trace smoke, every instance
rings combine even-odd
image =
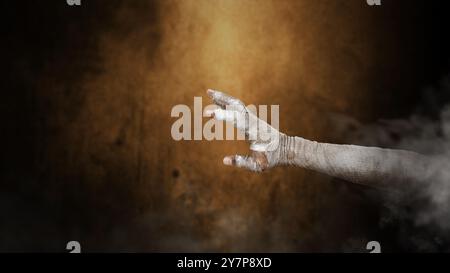
[[[430,175],[424,183],[412,184],[403,189],[401,193],[393,194],[384,200],[388,211],[381,219],[380,225],[383,226],[392,221],[398,221],[404,230],[401,231],[402,243],[411,245],[418,250],[427,251],[450,250],[441,248],[450,240],[448,235],[450,230],[450,105],[447,100],[443,99],[450,91],[450,77],[446,76],[437,86],[424,89],[422,104],[418,105],[413,113],[408,117],[403,119],[381,120],[375,124],[362,124],[351,117],[335,114],[331,116],[337,135],[343,136],[341,140],[352,144],[409,150],[428,155],[432,163],[427,171]]]

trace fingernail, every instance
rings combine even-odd
[[[225,157],[223,160],[223,164],[229,166],[233,165],[232,164],[232,160],[231,157]]]
[[[212,98],[215,92],[214,90],[210,89],[208,89],[207,92],[208,96],[210,96]]]

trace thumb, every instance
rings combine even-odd
[[[235,155],[231,156],[227,156],[223,159],[223,163],[228,166],[235,166],[240,168],[244,168],[250,170],[250,171],[259,172],[263,171],[266,167],[265,164],[260,164],[264,162],[262,162],[256,158],[252,156],[246,155],[247,156],[239,155]]]

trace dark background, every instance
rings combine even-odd
[[[382,241],[384,251],[417,251],[424,250],[404,241],[408,236],[400,226],[410,223],[395,219],[387,225],[379,225],[384,209],[379,192],[341,181],[331,181],[327,178],[304,170],[290,170],[286,175],[279,170],[265,178],[235,170],[223,169],[219,162],[229,149],[225,144],[199,143],[174,143],[170,138],[170,107],[179,103],[192,104],[193,95],[201,96],[214,80],[207,81],[187,73],[182,85],[191,86],[175,94],[171,65],[161,60],[173,32],[182,33],[184,28],[197,34],[195,23],[176,20],[183,11],[175,1],[82,1],[82,7],[70,7],[62,0],[34,1],[1,1],[2,23],[2,68],[0,194],[0,251],[65,251],[66,241],[79,240],[86,251],[358,251],[365,248],[365,242],[374,239]],[[446,1],[384,0],[381,7],[369,7],[362,1],[338,1],[332,12],[325,8],[327,1],[304,1],[314,11],[326,11],[310,15],[307,32],[324,37],[318,47],[329,45],[329,55],[340,54],[333,41],[343,39],[350,50],[360,42],[372,50],[371,57],[360,62],[369,64],[362,77],[350,76],[350,80],[361,85],[336,86],[336,90],[316,96],[312,87],[309,97],[301,92],[310,85],[301,83],[293,71],[286,77],[294,83],[279,93],[268,91],[265,101],[256,93],[237,92],[247,103],[278,103],[288,111],[296,111],[306,105],[314,109],[312,117],[294,116],[282,125],[288,133],[329,141],[339,137],[328,134],[315,118],[328,110],[352,116],[369,123],[382,118],[401,118],[409,116],[420,104],[422,113],[435,118],[450,94],[438,93],[424,96],[424,88],[437,85],[449,72],[448,11]],[[333,68],[338,76],[346,70],[346,54],[334,61],[323,63]],[[410,234],[433,238],[436,234],[413,226],[407,229]],[[297,25],[296,14],[304,7],[292,0],[290,24]],[[318,125],[319,129],[297,130],[296,121]],[[193,34],[191,39],[177,41],[174,52],[199,38]],[[341,35],[347,24],[361,25],[349,36]],[[213,164],[204,156],[207,150],[216,151]],[[340,90],[348,90],[359,86],[367,91],[353,90],[340,97]],[[348,18],[352,12],[366,14],[357,20]],[[149,81],[143,73],[148,70],[156,76]],[[445,241],[433,250],[449,249]],[[336,85],[328,76],[317,80]],[[184,54],[166,57],[183,60]],[[350,68],[347,73],[354,75],[358,69]],[[271,23],[276,30],[278,24],[276,20]],[[323,70],[312,70],[317,76]],[[324,21],[329,27],[320,28]],[[187,65],[181,60],[177,66]],[[252,5],[265,5],[256,1]]]

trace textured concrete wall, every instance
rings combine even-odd
[[[367,121],[397,112],[385,109],[408,97],[410,93],[395,88],[404,83],[405,72],[418,73],[408,64],[421,62],[412,58],[419,45],[408,49],[395,38],[406,36],[401,26],[384,23],[390,15],[368,7],[364,1],[335,0],[331,1],[200,0],[196,1],[110,1],[83,4],[79,11],[58,6],[58,22],[65,22],[60,29],[50,22],[39,29],[46,39],[38,47],[47,53],[43,58],[18,51],[14,68],[22,74],[24,65],[32,75],[21,75],[28,95],[23,96],[27,106],[26,149],[31,157],[27,174],[18,175],[20,168],[14,168],[4,176],[11,186],[7,190],[17,192],[25,205],[18,213],[30,210],[28,195],[36,199],[36,213],[27,220],[16,220],[2,228],[10,235],[10,243],[2,247],[16,249],[18,240],[28,231],[12,230],[15,225],[34,223],[33,237],[40,230],[42,239],[53,242],[45,246],[24,242],[20,245],[32,249],[58,249],[61,242],[77,239],[84,243],[86,250],[205,251],[303,251],[338,250],[349,247],[365,247],[365,237],[373,233],[370,226],[377,223],[376,207],[363,200],[364,195],[354,194],[359,188],[318,174],[294,168],[278,168],[262,175],[225,167],[221,164],[223,155],[246,152],[246,142],[173,141],[170,134],[171,125],[176,120],[170,117],[171,108],[178,103],[193,106],[193,96],[204,96],[204,104],[209,103],[204,95],[207,88],[224,90],[250,104],[280,104],[280,130],[316,140],[333,140],[325,119],[328,112],[341,112]],[[33,17],[37,22],[43,15],[28,16],[23,28],[33,30]],[[30,65],[29,58],[40,60]],[[389,89],[398,93],[390,95]],[[46,32],[59,31],[54,35]]]

